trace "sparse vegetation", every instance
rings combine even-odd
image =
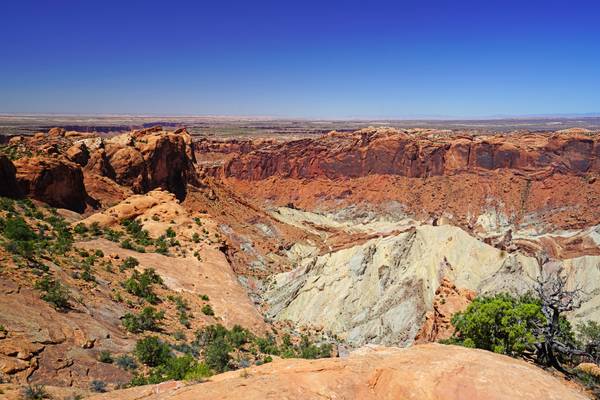
[[[98,360],[103,363],[113,363],[114,359],[113,359],[111,354],[110,351],[104,350],[102,350],[99,355]]]
[[[126,269],[130,269],[134,268],[139,265],[139,261],[135,258],[130,256],[126,258],[125,258],[119,267],[119,270],[122,272],[126,270]]]
[[[34,287],[42,292],[41,299],[49,303],[59,310],[65,310],[69,308],[69,293],[67,289],[58,281],[56,281],[48,277],[45,277],[37,281]]]
[[[94,380],[90,382],[90,391],[98,393],[102,393],[106,392],[107,386],[105,382],[100,380]]]
[[[205,304],[201,309],[201,310],[205,315],[209,316],[213,316],[215,315],[214,310],[213,310],[211,305],[209,304]]]
[[[126,354],[122,355],[115,358],[115,364],[121,368],[125,370],[133,370],[137,369],[138,366],[134,358]]]
[[[151,268],[149,268],[140,273],[136,270],[133,271],[132,276],[123,283],[123,286],[127,292],[136,296],[144,299],[151,304],[157,304],[159,300],[158,296],[154,293],[152,288],[154,284],[162,284],[163,282],[160,276]]]
[[[150,336],[140,340],[136,344],[134,352],[139,361],[148,366],[153,367],[166,363],[168,359],[172,356],[169,346],[163,342],[156,336]]]
[[[164,318],[164,311],[158,311],[153,307],[150,306],[143,309],[140,314],[127,313],[122,318],[123,325],[127,331],[134,333],[139,333],[145,331],[159,331],[161,322]]]
[[[50,397],[44,385],[28,385],[22,389],[22,397],[26,400],[39,400],[46,399],[50,398]]]

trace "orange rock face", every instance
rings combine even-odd
[[[514,169],[535,179],[556,172],[580,175],[600,172],[600,163],[597,159],[600,152],[600,142],[596,136],[559,133],[551,135],[530,134],[515,136],[417,136],[398,131],[366,129],[349,135],[331,134],[315,139],[305,139],[267,146],[227,161],[223,168],[223,176],[243,179],[258,180],[273,176],[292,178],[353,178],[376,174],[396,175],[421,178],[444,175],[452,175],[468,171]]]
[[[187,184],[195,179],[195,157],[191,137],[184,129],[171,132],[162,131],[161,127],[156,127],[145,130],[136,131],[107,140],[104,148],[100,148],[91,154],[86,170],[114,180],[119,184],[130,187],[136,193],[144,193],[156,188],[161,188],[175,193],[179,199],[184,198]]]
[[[422,221],[435,220],[443,216],[451,223],[467,230],[488,229],[478,217],[486,213],[496,220],[503,220],[504,229],[532,229],[544,232],[565,229],[579,229],[600,224],[600,181],[596,178],[600,173],[600,135],[580,132],[560,132],[544,134],[522,133],[477,136],[435,131],[399,131],[388,129],[366,129],[350,134],[331,133],[317,138],[282,142],[246,142],[232,141],[230,148],[221,140],[209,145],[205,140],[198,148],[198,159],[209,160],[202,167],[207,175],[217,176],[236,193],[277,205],[292,204],[306,210],[335,210],[345,206],[367,206],[380,210],[390,204],[399,204],[407,214]]]
[[[22,193],[56,207],[65,208],[80,212],[85,209],[87,195],[84,184],[82,170],[78,165],[61,157],[51,158],[37,157],[23,158],[15,161],[16,171],[16,178]]]
[[[94,399],[170,399],[174,400],[219,399],[341,399],[370,399],[461,400],[480,399],[563,400],[588,399],[585,394],[539,368],[519,360],[485,351],[435,344],[426,344],[405,349],[376,347],[359,349],[346,358],[311,360],[278,360],[262,366],[218,375],[203,383],[182,387],[176,383],[141,387],[90,397]]]
[[[436,292],[433,304],[433,310],[426,313],[425,320],[420,330],[415,339],[416,343],[435,342],[441,340],[450,338],[455,331],[451,323],[451,319],[454,314],[458,312],[464,311],[477,294],[474,291],[466,289],[459,289],[446,278],[443,279]]]

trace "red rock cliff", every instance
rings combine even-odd
[[[365,129],[351,134],[332,133],[315,139],[305,139],[270,145],[227,159],[221,172],[224,176],[257,181],[272,176],[295,178],[352,178],[376,174],[384,174],[411,177],[427,177],[499,169],[511,169],[527,175],[533,178],[547,176],[555,172],[579,175],[600,172],[600,136],[566,132],[559,132],[552,134],[492,135],[473,136],[463,135],[418,135],[392,130]]]

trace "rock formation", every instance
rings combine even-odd
[[[185,196],[187,183],[193,183],[195,176],[195,157],[191,137],[184,128],[170,133],[158,127],[148,129],[124,134],[105,140],[102,146],[92,153],[86,170],[115,180],[118,184],[128,186],[136,193],[144,193],[156,188],[160,188],[174,192],[180,200]]]
[[[579,175],[600,173],[600,163],[597,159],[600,152],[600,140],[595,136],[573,133],[556,133],[552,135],[525,134],[517,136],[439,136],[425,132],[417,135],[393,130],[364,129],[351,134],[340,134],[334,133],[315,139],[305,139],[267,146],[228,160],[223,169],[223,176],[244,179],[258,180],[273,176],[296,178],[353,178],[375,174],[396,175],[421,178],[486,170],[511,169],[536,179],[558,172]]]
[[[370,240],[362,244],[314,257],[305,257],[299,267],[291,271],[275,275],[266,296],[271,307],[269,312],[272,317],[301,325],[318,326],[339,336],[353,346],[375,343],[389,345],[407,345],[412,343],[418,335],[442,338],[447,335],[450,314],[465,307],[474,294],[509,292],[523,294],[531,289],[532,278],[537,272],[535,259],[516,253],[510,254],[485,244],[456,227],[423,225],[399,234]],[[586,256],[563,261],[571,280],[570,285],[583,287],[586,293],[595,293],[600,287],[597,279],[600,256]],[[588,300],[572,318],[600,319],[598,304],[600,298],[594,296]],[[448,305],[443,308],[438,304],[440,291],[447,294]],[[455,294],[444,288],[450,285],[443,279],[447,279],[461,289]]]
[[[32,197],[55,207],[65,208],[76,211],[81,212],[85,209],[87,194],[85,188],[82,171],[79,165],[59,156],[55,158],[35,156],[36,157],[22,158],[15,161],[16,177],[21,192],[28,196]]]
[[[124,400],[145,399],[185,400],[216,399],[244,400],[261,399],[373,399],[465,400],[484,399],[507,400],[519,399],[526,400],[583,400],[589,398],[583,392],[525,362],[489,352],[452,346],[431,344],[415,346],[407,349],[368,347],[354,352],[347,358],[312,360],[278,360],[262,366],[249,368],[243,373],[235,371],[213,377],[208,382],[190,385],[177,382],[168,382],[158,385],[128,389],[118,392],[119,398]],[[95,400],[106,400],[115,398],[115,392],[90,397]]]

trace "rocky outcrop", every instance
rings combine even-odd
[[[22,193],[46,203],[54,207],[65,208],[79,212],[85,210],[87,194],[85,189],[82,170],[80,166],[62,157],[38,157],[22,158],[15,161],[17,182]]]
[[[20,193],[17,183],[16,178],[16,169],[14,165],[9,158],[3,155],[0,155],[0,196],[17,197]]]
[[[600,173],[600,139],[598,135],[566,132],[550,134],[492,135],[477,136],[463,135],[440,135],[426,131],[417,133],[387,129],[364,129],[351,134],[332,133],[315,139],[304,139],[265,146],[247,153],[240,148],[240,156],[228,159],[222,170],[223,176],[243,179],[258,180],[273,176],[296,178],[353,178],[376,174],[395,175],[420,178],[499,169],[511,169],[535,179],[557,173],[580,175]],[[216,146],[215,151],[224,152],[220,146]],[[213,149],[205,145],[208,152]],[[238,144],[234,142],[233,147],[238,148]]]
[[[464,311],[475,297],[476,293],[471,290],[458,288],[446,278],[443,278],[435,293],[435,297],[433,301],[433,310],[427,312],[425,316],[425,320],[420,330],[415,339],[415,343],[434,342],[450,338],[454,332],[454,328],[451,323],[452,316],[456,313]]]
[[[507,400],[519,399],[526,400],[583,400],[589,398],[581,389],[537,367],[523,361],[485,351],[437,344],[427,344],[406,349],[373,347],[364,348],[350,354],[347,358],[311,360],[279,360],[257,367],[247,368],[244,372],[234,371],[212,377],[208,382],[192,385],[176,382],[168,382],[158,385],[133,388],[90,397],[95,400],[119,398],[123,400],[146,399],[194,400],[199,399],[261,399],[376,399],[461,400],[484,399]]]
[[[272,284],[265,295],[270,306],[269,315],[279,320],[289,320],[298,325],[316,326],[337,335],[353,346],[374,343],[389,345],[409,345],[418,336],[444,337],[449,331],[448,323],[452,313],[465,307],[474,294],[486,294],[506,291],[520,295],[531,289],[531,278],[538,273],[535,259],[518,253],[508,253],[490,246],[469,235],[462,229],[448,225],[432,226],[423,225],[399,234],[370,240],[362,244],[314,257],[306,257],[295,270],[273,276]],[[564,260],[563,265],[572,287],[579,285],[587,293],[596,293],[600,288],[599,256],[587,256]],[[576,314],[569,315],[574,321],[582,318],[600,321],[600,296],[589,296]],[[446,298],[448,306],[442,308],[440,295]],[[443,283],[445,278],[452,282],[458,289]]]
[[[130,187],[134,193],[144,193],[156,188],[160,188],[171,191],[180,199],[185,198],[187,184],[195,182],[195,157],[191,137],[184,128],[173,132],[163,131],[160,126],[117,136],[104,140],[91,155],[85,170],[115,180],[118,184]]]
[[[89,151],[87,147],[84,142],[77,142],[67,149],[66,153],[66,157],[70,160],[84,167],[88,162],[90,157]]]

